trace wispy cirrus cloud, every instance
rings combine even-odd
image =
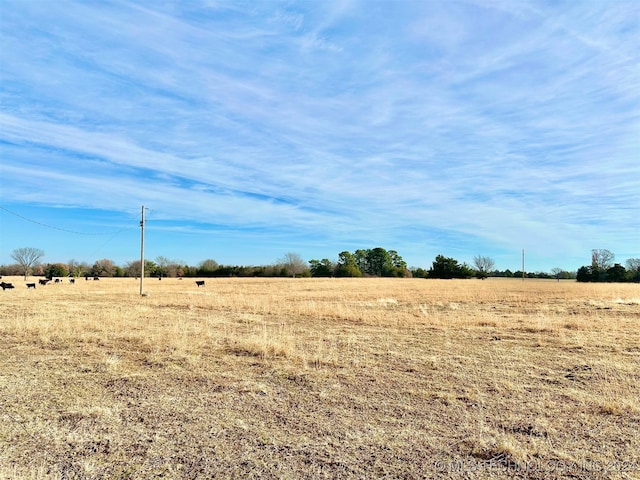
[[[143,4],[113,2],[94,4],[69,0],[48,8],[45,2],[7,2],[2,18],[2,113],[0,117],[3,203],[131,210],[131,204],[151,204],[169,232],[172,219],[181,232],[211,228],[227,232],[261,228],[255,244],[292,240],[290,248],[311,257],[330,256],[353,245],[393,247],[415,264],[428,264],[434,254],[452,250],[467,260],[481,252],[508,259],[515,247],[535,250],[544,269],[603,246],[629,254],[637,250],[639,195],[638,8],[632,3],[555,5],[537,1],[251,3],[219,2]]]

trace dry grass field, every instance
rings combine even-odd
[[[207,279],[204,287],[197,288],[193,279],[145,280],[146,297],[138,296],[139,285],[134,279],[101,279],[26,288],[23,278],[3,278],[17,287],[0,293],[0,478],[27,479],[351,478],[550,479],[640,479],[640,287],[636,285],[498,279],[456,281],[409,279]]]

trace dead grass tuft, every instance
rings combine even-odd
[[[275,340],[260,338],[250,338],[243,340],[237,340],[227,348],[227,352],[232,354],[254,356],[264,359],[270,359],[278,357],[289,358],[293,356],[293,350],[290,344]]]
[[[523,446],[516,440],[512,437],[505,435],[501,435],[495,438],[483,438],[471,440],[471,450],[470,455],[475,458],[485,462],[489,465],[493,464],[494,466],[501,465],[510,470],[523,470],[531,456]]]

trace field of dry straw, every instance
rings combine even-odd
[[[639,285],[495,279],[456,281],[409,279],[207,279],[204,287],[197,288],[193,279],[146,279],[147,297],[138,296],[139,285],[134,279],[104,279],[26,288],[23,278],[13,277],[14,290],[0,291],[0,478],[31,479],[98,478],[422,478],[639,479],[640,475],[640,291]]]

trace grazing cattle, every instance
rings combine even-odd
[[[51,280],[47,279],[40,279],[39,282],[40,285],[45,285]]]
[[[4,291],[6,289],[11,289],[15,288],[12,283],[4,282],[0,282],[0,285]]]
[[[203,280],[201,281],[195,281],[195,283],[198,287],[199,288],[200,286],[204,286],[205,285],[205,281]]]
[[[26,285],[28,289],[31,288],[35,289],[36,288],[36,284],[34,283],[27,283]]]
[[[72,278],[69,280],[71,284],[74,284],[75,283],[75,279],[73,278]]]
[[[98,281],[101,279],[97,276],[94,276],[93,279],[94,281]]]
[[[54,283],[60,283],[63,281],[60,279],[56,278],[54,281]]]

